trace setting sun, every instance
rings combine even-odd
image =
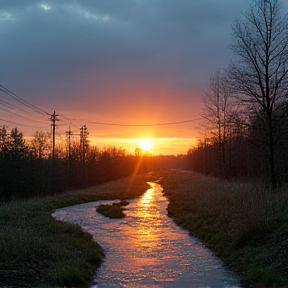
[[[146,151],[150,151],[152,147],[151,142],[149,140],[145,140],[141,142],[140,146],[142,150]]]

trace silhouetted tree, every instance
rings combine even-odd
[[[8,139],[8,145],[9,155],[13,157],[17,157],[22,158],[25,156],[28,149],[27,145],[25,144],[25,140],[23,137],[23,136],[22,132],[19,132],[17,128],[13,128],[10,133]]]
[[[45,133],[41,131],[39,132],[37,131],[35,136],[34,137],[31,141],[30,146],[30,151],[36,158],[43,159],[41,158],[47,159],[50,157],[52,148],[51,139],[51,133]]]
[[[141,156],[143,152],[141,148],[137,147],[135,149],[135,156]]]
[[[28,188],[27,183],[27,171],[24,158],[27,156],[28,147],[26,146],[25,141],[21,132],[19,132],[17,128],[14,128],[9,132],[4,125],[1,130],[1,161],[0,165],[1,167],[0,171],[1,183],[1,198],[8,199],[12,199],[19,195],[26,195]]]
[[[51,133],[45,133],[41,131],[39,132],[37,131],[35,135],[30,142],[29,148],[30,158],[29,166],[30,170],[30,177],[29,175],[30,181],[31,193],[38,196],[48,194],[51,188],[51,163],[47,160],[51,158],[52,144]]]
[[[228,152],[230,142],[228,138],[231,134],[231,130],[233,125],[232,121],[233,117],[236,112],[234,108],[230,90],[227,79],[226,75],[219,70],[211,77],[210,84],[210,89],[204,93],[202,98],[204,105],[202,116],[206,121],[203,125],[204,125],[207,136],[213,143],[213,145],[218,146],[216,153],[218,155],[218,159],[213,159],[217,163],[218,169],[217,169],[225,179],[227,176],[227,171],[229,162],[227,158],[231,155]]]
[[[287,13],[283,14],[281,2],[277,0],[258,0],[253,3],[249,12],[243,14],[244,18],[236,21],[233,27],[234,42],[231,47],[233,52],[238,56],[239,61],[232,63],[229,72],[232,85],[239,101],[249,115],[258,120],[251,123],[251,128],[257,130],[261,131],[261,137],[263,145],[267,147],[267,152],[266,157],[269,162],[269,171],[272,189],[277,187],[277,180],[275,166],[275,146],[280,138],[277,134],[277,127],[281,126],[288,110],[282,108],[286,106],[287,100],[288,74],[288,18]]]
[[[4,157],[8,150],[8,133],[6,128],[5,125],[3,125],[0,131],[0,156],[3,157]]]

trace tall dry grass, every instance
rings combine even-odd
[[[288,259],[288,250],[287,246],[288,224],[288,190],[270,191],[264,184],[253,181],[241,181],[236,182],[226,181],[193,173],[183,173],[174,171],[173,173],[168,172],[162,173],[162,184],[164,192],[169,199],[168,214],[174,219],[176,223],[189,230],[191,234],[201,240],[221,257],[227,265],[231,265],[242,274],[247,283],[260,283],[278,285],[288,285],[288,270],[285,259]]]
[[[288,193],[282,191],[274,192],[267,190],[266,186],[258,183],[225,182],[217,179],[200,176],[194,176],[193,181],[182,185],[178,188],[184,191],[189,191],[193,196],[194,200],[188,205],[196,211],[199,217],[213,219],[217,220],[219,225],[227,228],[232,239],[239,241],[243,241],[248,240],[256,234],[271,231],[277,218],[285,206],[288,202]]]

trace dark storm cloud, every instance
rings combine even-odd
[[[200,89],[207,83],[211,74],[218,68],[227,65],[231,56],[227,47],[230,40],[230,28],[234,18],[249,6],[248,0],[131,0],[41,1],[1,0],[0,5],[0,84],[5,85],[24,96],[28,95],[37,97],[47,103],[54,98],[78,102],[79,95],[85,95],[86,99],[96,98],[110,106],[114,97],[124,97],[138,87],[149,90],[160,85],[169,85],[170,89],[186,90],[182,97],[187,97],[187,90]]]

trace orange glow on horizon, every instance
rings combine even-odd
[[[121,148],[125,149],[128,153],[134,154],[137,147],[147,152],[151,152],[151,154],[155,156],[158,155],[170,155],[187,154],[188,150],[193,147],[196,147],[198,139],[196,138],[179,138],[175,137],[165,138],[103,138],[90,137],[91,143],[90,141],[91,146],[96,146],[100,148],[114,147]],[[147,149],[150,148],[150,150]]]
[[[171,138],[115,138],[98,137],[92,136],[94,137],[88,137],[90,147],[96,147],[102,150],[113,147],[122,149],[126,150],[127,154],[135,155],[135,149],[139,148],[145,152],[149,152],[149,155],[155,156],[160,155],[179,155],[181,154],[186,155],[189,149],[197,146],[198,140],[197,138]],[[62,138],[57,135],[56,138],[56,145],[60,145],[65,151],[64,147],[67,143],[67,139],[63,137]],[[29,144],[35,136],[24,137],[24,138],[28,144]],[[80,140],[79,136],[75,136],[71,141],[79,142]]]

